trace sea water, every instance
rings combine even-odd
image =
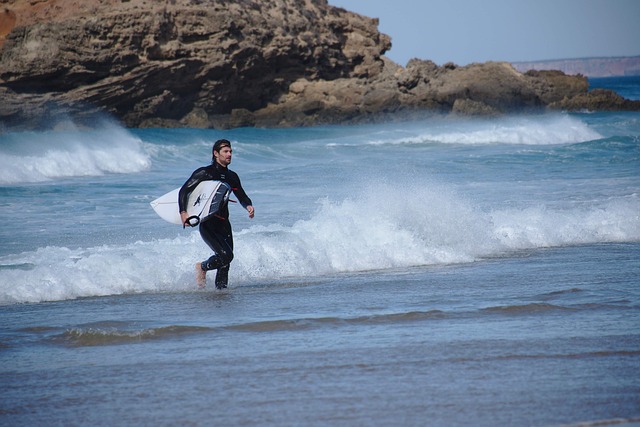
[[[418,425],[531,426],[636,424],[640,416],[640,113],[587,113],[481,118],[430,117],[409,122],[270,130],[126,129],[107,118],[90,130],[76,128],[71,120],[48,132],[11,132],[0,135],[0,425]],[[220,137],[233,141],[233,164],[257,211],[254,220],[236,203],[230,206],[236,248],[228,290],[196,290],[194,264],[211,255],[197,231],[163,222],[148,205],[151,200],[181,185],[195,168],[209,163],[212,143]]]

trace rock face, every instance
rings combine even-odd
[[[0,11],[0,120],[5,128],[48,126],[58,114],[72,115],[77,120],[106,112],[131,127],[178,126],[225,128],[243,126],[295,126],[369,120],[401,114],[414,114],[426,111],[465,114],[497,114],[515,111],[540,111],[547,107],[579,110],[588,106],[616,105],[638,110],[640,103],[623,103],[601,94],[590,95],[586,78],[548,72],[519,73],[507,63],[474,64],[462,68],[449,63],[441,67],[430,61],[413,60],[403,68],[383,56],[391,46],[391,39],[377,30],[378,21],[327,5],[327,0],[56,0],[4,0],[4,10]]]

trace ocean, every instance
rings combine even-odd
[[[0,142],[0,426],[135,425],[184,426],[565,426],[640,425],[640,112],[583,112],[485,118],[438,117],[365,125],[278,129],[127,129],[107,117],[90,130],[77,128],[71,119],[46,132],[4,132]],[[230,206],[236,248],[228,290],[196,289],[193,264],[211,255],[197,232],[162,221],[148,203],[182,184],[194,169],[209,162],[212,142],[219,138],[231,139],[235,153],[232,164],[257,210],[252,220],[237,203]],[[591,85],[614,87],[626,97],[637,96],[640,82],[627,79],[595,79]]]

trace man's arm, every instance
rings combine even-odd
[[[206,168],[200,168],[193,172],[191,176],[183,185],[180,189],[178,196],[178,205],[181,218],[183,225],[185,224],[187,219],[189,216],[186,210],[187,210],[188,199],[190,194],[197,186],[201,182],[207,179]]]
[[[248,211],[250,219],[254,217],[255,211],[251,200],[246,193],[243,188],[241,182],[239,178],[236,173],[235,179],[236,183],[232,189],[234,194],[238,199],[239,203]]]

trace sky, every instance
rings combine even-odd
[[[451,62],[461,65],[477,62],[496,61],[512,62],[593,57],[626,56],[640,55],[640,0],[328,0],[329,4],[380,20],[378,29],[391,37],[393,47],[384,55],[403,66],[412,58],[431,60],[440,65]]]

